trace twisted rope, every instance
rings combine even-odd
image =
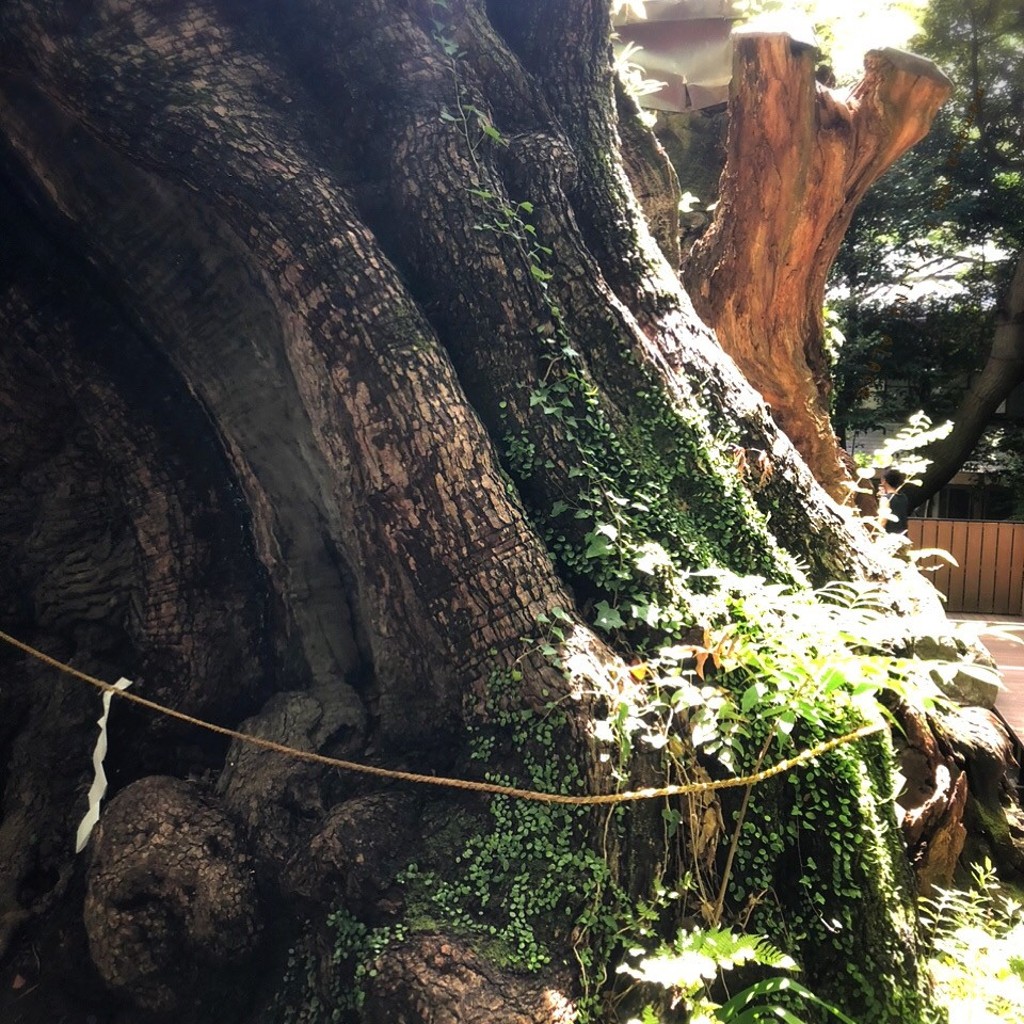
[[[843,735],[818,744],[756,773],[747,776],[604,794],[555,794],[472,780],[422,774],[354,762],[296,748],[215,724],[155,702],[106,682],[59,661],[0,630],[0,640],[62,673],[85,682],[103,692],[136,704],[156,713],[249,745],[300,760],[342,770],[403,782],[476,792],[538,802],[577,806],[610,805],[751,786],[783,774],[830,751],[878,732],[886,728],[881,722],[866,725]]]

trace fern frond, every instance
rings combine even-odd
[[[717,970],[728,970],[735,966],[750,963],[778,969],[793,970],[797,968],[795,961],[763,936],[739,934],[721,926],[680,932],[671,944],[664,944],[658,949],[657,958],[672,959],[699,957],[714,965]]]

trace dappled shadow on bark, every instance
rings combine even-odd
[[[512,1024],[571,1024],[575,1017],[572,1005],[565,996],[568,978],[530,978],[498,968],[480,957],[472,947],[441,935],[427,934],[389,948],[377,961],[377,975],[368,992],[365,1019],[370,1024],[408,1024],[428,1020],[453,1024],[487,1024],[499,1020]]]

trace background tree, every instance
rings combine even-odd
[[[845,330],[834,371],[834,400],[836,425],[844,444],[853,440],[853,435],[901,424],[920,409],[927,409],[935,423],[952,418],[980,356],[992,340],[988,312],[965,295],[957,297],[924,297],[888,304],[840,302]]]
[[[864,379],[863,352],[871,352],[868,362],[886,368],[879,349],[890,349],[894,365],[927,369],[934,379],[934,393],[922,394],[922,408],[934,419],[952,415],[955,431],[924,454],[933,461],[914,496],[924,502],[955,474],[985,432],[996,409],[1024,377],[1020,259],[1024,213],[1021,196],[1021,118],[1024,72],[1021,55],[1022,17],[1019,5],[997,2],[949,3],[937,0],[927,8],[922,32],[912,45],[947,70],[957,86],[952,100],[938,115],[932,133],[900,165],[900,173],[883,179],[858,210],[837,263],[837,284],[852,297],[841,303],[849,347],[840,357],[837,372],[847,384]],[[849,398],[863,383],[837,397],[836,418],[841,430],[859,415]],[[939,348],[958,356],[951,375],[926,354]],[[961,400],[949,410],[949,396],[959,390]],[[880,318],[890,324],[874,338]],[[899,372],[890,383],[900,389]]]
[[[1,265],[2,583],[4,630],[98,678],[130,677],[134,694],[292,749],[417,774],[417,786],[266,751],[121,703],[109,727],[110,801],[82,857],[71,841],[90,786],[97,699],[79,680],[5,645],[1,726],[0,947],[10,999],[33,978],[37,1019],[161,1021],[595,1020],[624,939],[649,942],[695,921],[752,923],[804,960],[809,982],[868,1022],[918,1019],[928,999],[916,958],[913,888],[892,807],[891,747],[882,735],[829,753],[808,774],[721,804],[708,791],[607,814],[429,785],[446,774],[565,796],[748,770],[859,723],[854,680],[830,670],[808,585],[838,579],[885,584],[903,571],[830,501],[693,309],[648,233],[620,163],[605,0],[333,0],[62,3],[10,0],[0,8]],[[906,627],[884,618],[889,649],[910,650]]]

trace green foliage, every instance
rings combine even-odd
[[[595,725],[595,735],[623,781],[639,752],[660,752],[666,772],[686,772],[691,757],[686,738],[732,773],[744,775],[887,712],[880,701],[895,696],[921,707],[939,699],[933,676],[962,666],[903,657],[896,646],[886,592],[871,584],[833,583],[814,593],[715,572],[716,596],[726,624],[707,630],[702,643],[668,645],[630,668],[628,681],[608,703],[608,715]],[[832,752],[788,774],[781,782],[746,787],[741,801],[728,804],[732,828],[726,840],[718,900],[691,893],[714,929],[726,918],[744,920],[811,964],[818,984],[826,983],[831,1000],[866,1021],[919,1020],[928,997],[906,979],[914,976],[914,914],[894,810],[893,754],[887,739],[880,736]],[[741,1012],[761,1012],[746,1004]]]
[[[827,978],[837,1004],[863,1011],[864,1020],[912,1020],[920,1008],[922,995],[893,974],[892,964],[914,959],[897,936],[913,931],[913,910],[902,890],[907,880],[891,874],[902,855],[892,813],[893,787],[890,747],[881,737],[836,750],[786,776],[780,784],[753,786],[731,810],[733,829],[717,912],[727,910],[814,963],[817,979]],[[814,594],[737,582],[732,598],[733,622],[709,638],[709,655],[719,666],[714,678],[729,714],[717,728],[731,765],[740,774],[759,771],[768,755],[783,755],[849,729],[881,712],[878,698],[890,692],[919,705],[936,697],[929,666],[893,653],[883,593],[870,585],[833,584]],[[784,892],[776,888],[779,877],[791,880]]]
[[[980,442],[973,454],[973,459],[984,465],[998,464],[1001,468],[998,479],[1001,486],[1005,487],[1003,508],[1007,517],[1017,521],[1024,520],[1024,424],[1011,422],[996,424]],[[999,518],[997,514],[989,518]]]
[[[310,920],[288,950],[288,957],[282,983],[273,1008],[273,1019],[279,1024],[336,1024],[349,1019],[363,1004],[365,997],[364,983],[376,974],[375,960],[390,943],[402,940],[407,932],[402,924],[371,928],[340,907],[328,912],[321,925]]]
[[[444,872],[412,864],[401,874],[422,927],[437,923],[456,933],[472,937],[493,961],[525,972],[539,971],[551,962],[551,943],[573,935],[584,987],[579,1020],[589,1021],[612,948],[625,921],[635,925],[645,915],[631,911],[604,858],[588,844],[589,812],[583,808],[494,796],[488,803],[488,823],[466,836],[452,858],[452,870]],[[569,793],[581,789],[579,767],[558,753],[555,739],[566,726],[563,714],[553,705],[542,714],[522,707],[517,700],[518,672],[493,677],[485,708],[486,722],[472,729],[471,754],[476,759],[491,764],[514,751],[524,774],[519,778],[489,769],[484,778],[505,786],[525,786],[541,792]]]
[[[913,931],[913,916],[903,891],[908,881],[891,873],[901,853],[891,812],[892,788],[889,772],[890,748],[878,740],[863,741],[877,749],[874,771],[864,772],[863,753],[841,749],[788,776],[782,786],[754,788],[745,820],[738,820],[737,853],[728,891],[732,907],[749,918],[751,927],[777,937],[812,965],[816,979],[825,982],[834,1001],[868,1021],[916,1020],[921,1011],[922,994],[906,982],[914,963],[913,950],[905,945]],[[791,879],[785,890],[777,887],[778,878]]]
[[[991,304],[982,307],[976,294],[939,295],[904,301],[865,300],[861,293],[854,299],[835,301],[835,310],[846,336],[834,368],[833,417],[836,428],[847,435],[876,430],[906,420],[918,410],[925,410],[930,418],[939,422],[953,415],[974,371],[981,367],[991,341]]]
[[[624,964],[618,969],[641,983],[656,985],[671,991],[673,1007],[682,1003],[692,1024],[719,1022],[736,1024],[779,1019],[789,1024],[805,1024],[790,1008],[802,1001],[818,1006],[845,1024],[854,1024],[848,1017],[792,979],[785,977],[769,977],[748,986],[722,1004],[714,998],[713,984],[725,972],[746,964],[755,964],[779,970],[796,970],[796,962],[763,937],[738,934],[723,928],[681,930],[672,943],[663,943],[653,955],[642,958],[636,965]],[[658,1016],[653,1007],[647,1006],[639,1024],[657,1024]]]
[[[892,630],[884,591],[869,583],[833,582],[815,591],[794,589],[759,578],[716,573],[718,599],[727,624],[706,630],[703,644],[670,645],[633,667],[631,675],[643,684],[610,703],[608,717],[596,723],[597,738],[617,745],[620,763],[627,764],[637,743],[670,753],[678,749],[678,736],[689,735],[698,748],[732,772],[753,762],[759,743],[770,738],[780,751],[789,745],[796,726],[824,735],[876,717],[883,711],[878,697],[892,693],[919,706],[927,706],[939,696],[930,674],[946,665],[899,657],[892,650]]]
[[[654,955],[645,957],[635,966],[624,964],[618,970],[642,981],[651,982],[676,991],[690,1000],[721,972],[749,962],[780,969],[796,969],[795,961],[762,937],[738,934],[723,928],[695,929],[688,931],[680,931],[672,943],[661,943]]]
[[[934,212],[941,215],[952,206],[958,234],[965,240],[994,240],[1002,249],[1018,250],[1023,242],[1024,202],[1019,182],[1024,165],[1021,143],[1024,138],[1024,26],[1017,6],[995,0],[931,0],[924,22],[922,34],[912,42],[919,51],[941,63],[954,80],[957,92],[940,116],[942,120],[936,140],[950,142],[936,176],[937,193]],[[944,225],[953,218],[938,218]]]
[[[1024,241],[1024,196],[1019,188],[1024,119],[1024,27],[1013,5],[996,0],[930,0],[921,33],[910,42],[915,52],[932,59],[954,80],[954,95],[940,110],[928,135],[901,161],[898,170],[884,177],[859,207],[839,263],[846,282],[861,289],[903,279],[906,273],[923,267],[942,274],[944,259],[979,245],[990,244],[1003,253],[1017,252]],[[991,280],[1004,256],[977,263],[977,281]]]
[[[913,483],[931,462],[918,453],[935,441],[947,436],[954,425],[949,421],[934,427],[928,416],[919,410],[908,418],[906,425],[884,441],[881,447],[869,455],[857,457],[859,479],[869,479],[875,476],[878,470],[893,467],[904,473],[908,482]]]
[[[587,810],[495,797],[489,801],[486,821],[463,830],[446,867],[411,864],[402,875],[411,916],[405,927],[439,928],[471,938],[483,954],[516,970],[537,971],[550,964],[553,949],[573,941],[584,988],[579,1019],[595,1021],[607,971],[633,946],[627,973],[651,983],[660,979],[711,1021],[799,1020],[808,1007],[837,1016],[839,1010],[794,981],[769,976],[718,1004],[712,994],[720,972],[745,963],[785,969],[792,960],[764,938],[741,934],[720,923],[723,910],[815,962],[815,976],[833,981],[828,997],[843,1006],[864,1006],[867,1021],[916,1020],[921,996],[893,973],[895,937],[878,947],[876,934],[887,914],[902,918],[897,935],[912,933],[912,915],[889,868],[900,854],[892,815],[891,749],[877,742],[866,752],[845,747],[790,774],[780,785],[755,788],[735,817],[721,898],[715,906],[682,877],[672,892],[659,885],[639,904],[621,890],[605,857],[586,842],[594,827]],[[928,686],[928,665],[916,666],[885,652],[887,621],[880,592],[865,585],[833,584],[815,594],[735,577],[714,580],[730,621],[705,637],[705,645],[677,645],[631,667],[632,696],[627,691],[598,728],[597,742],[612,745],[624,780],[639,747],[663,754],[665,772],[691,764],[681,742],[691,730],[705,749],[740,773],[759,768],[768,752],[782,756],[877,713],[874,696],[891,688],[907,698]],[[574,792],[582,786],[579,769],[556,750],[565,722],[558,707],[524,709],[518,695],[523,676],[516,669],[494,675],[471,745],[472,756],[487,766],[519,762],[521,776],[489,768],[486,779],[550,792]],[[348,963],[355,995],[389,933],[369,930],[346,915],[332,916],[338,962]],[[680,932],[673,944],[656,945],[667,905],[693,898],[711,915],[708,927]],[[562,610],[548,616],[541,648],[557,658],[572,619]],[[778,877],[794,879],[788,897],[773,892]]]
[[[454,857],[458,876],[448,879],[410,867],[402,878],[429,894],[427,911],[449,927],[484,938],[493,958],[521,970],[536,971],[550,963],[549,939],[566,933],[580,911],[580,902],[591,885],[607,882],[609,875],[605,862],[586,846],[581,810],[518,800],[497,796],[489,802],[489,829],[470,836]],[[488,771],[487,780],[506,785],[515,784],[510,777]],[[542,785],[551,768],[534,774],[529,784]],[[552,922],[565,924],[552,930]]]
[[[716,564],[795,582],[802,574],[776,543],[750,493],[772,476],[770,464],[749,475],[736,456],[744,453],[724,425],[717,435],[697,395],[684,405],[669,398],[655,376],[641,368],[627,350],[619,353],[643,385],[614,404],[596,384],[582,352],[574,342],[562,309],[552,297],[556,270],[532,220],[533,203],[513,200],[495,190],[473,185],[465,191],[481,211],[476,230],[496,235],[517,249],[549,317],[535,332],[541,370],[539,381],[528,385],[514,422],[508,401],[500,404],[506,420],[502,451],[504,466],[523,497],[562,573],[593,603],[593,624],[607,632],[621,632],[635,643],[644,635],[679,636],[693,618],[703,588],[692,571]],[[479,179],[483,179],[482,146],[506,144],[485,113],[465,101],[454,64],[456,100],[453,110],[441,109],[440,118],[461,128]],[[554,476],[557,469],[570,481],[563,494],[535,499],[534,478]],[[523,411],[547,418],[549,430],[537,430],[536,418],[523,422]],[[538,441],[549,433],[559,438],[557,454]]]
[[[1024,915],[1021,902],[1001,893],[991,864],[987,862],[974,868],[973,888],[966,890],[938,889],[934,895],[921,899],[921,917],[930,971],[942,1002],[950,1007],[950,1024],[974,1020],[994,1024],[1000,1021],[1015,1024],[1024,1018]]]
[[[708,423],[698,414],[674,407],[654,386],[637,394],[627,422],[616,425],[560,327],[542,340],[549,360],[544,384],[531,392],[528,403],[564,426],[566,440],[574,449],[567,474],[577,487],[549,506],[530,509],[564,576],[594,598],[594,624],[608,632],[620,630],[641,647],[645,636],[680,637],[694,620],[703,621],[711,614],[706,595],[715,588],[702,568],[714,564],[794,581],[802,575],[774,541],[750,494],[765,469],[751,479],[736,458],[736,445],[713,439]],[[542,467],[532,440],[512,430],[505,435],[504,453],[509,470],[528,496],[530,478]]]
[[[786,1007],[803,1004],[821,1009],[830,1020],[837,1020],[845,1024],[855,1023],[832,1004],[822,999],[792,978],[767,978],[748,987],[715,1010],[714,1019],[725,1024],[761,1024],[768,1021],[781,1021],[785,1024],[805,1024],[803,1019]]]
[[[594,625],[638,654],[628,676],[594,696],[609,709],[596,738],[625,782],[643,753],[645,766],[669,778],[692,769],[691,736],[709,760],[743,774],[878,715],[876,696],[885,689],[910,693],[913,679],[886,650],[878,622],[885,616],[869,594],[855,587],[814,594],[799,590],[804,575],[779,549],[752,495],[772,477],[767,454],[748,452],[727,425],[718,424],[696,394],[679,403],[622,351],[632,384],[627,395],[598,387],[554,296],[558,267],[532,225],[533,206],[482,187],[468,189],[479,213],[478,229],[515,244],[548,317],[537,328],[538,374],[504,408],[503,460],[556,564]],[[766,948],[721,926],[727,911],[790,951],[823,961],[816,977],[834,977],[837,1002],[867,1006],[870,1021],[915,1020],[923,997],[897,973],[913,974],[912,917],[894,873],[903,858],[892,814],[891,751],[882,740],[835,752],[777,784],[748,791],[733,814],[719,899],[675,885],[706,914],[705,942],[713,953],[727,935],[739,950]],[[520,969],[539,970],[549,963],[554,949],[573,939],[585,990],[581,1017],[593,1020],[597,992],[622,943],[653,944],[664,897],[656,891],[638,903],[622,893],[605,858],[585,842],[595,832],[589,811],[496,798],[489,802],[487,823],[462,839],[450,868],[412,866],[403,876],[418,914],[472,937],[494,959]],[[562,723],[556,708],[541,714],[514,699],[518,681],[509,674],[496,679],[472,747],[490,780],[558,793],[580,786],[578,770],[553,747]],[[459,124],[474,155],[502,143],[463,101],[440,115]],[[758,1003],[798,1019],[768,978],[728,1010],[739,1020],[757,1019]],[[553,616],[543,648],[559,660],[570,617]],[[664,830],[687,839],[681,811],[667,807]],[[772,889],[779,877],[794,879],[785,900]],[[563,480],[563,493],[551,494],[550,480]]]

